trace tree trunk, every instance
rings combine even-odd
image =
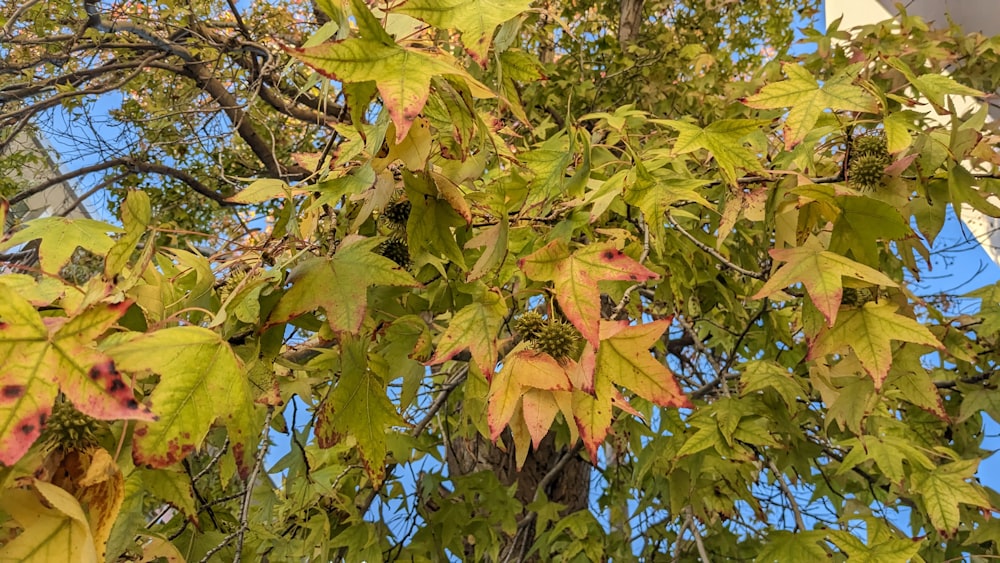
[[[548,434],[540,443],[539,447],[530,452],[521,471],[516,470],[515,445],[506,431],[502,437],[506,452],[481,436],[470,438],[454,437],[450,443],[447,452],[447,462],[450,475],[455,476],[466,475],[485,470],[492,471],[505,487],[517,483],[515,498],[525,506],[534,501],[538,485],[568,451],[566,447],[556,448],[553,433]],[[566,506],[563,515],[586,509],[588,505],[591,465],[586,459],[574,453],[563,467],[547,485],[544,492],[549,500]],[[507,538],[501,549],[501,554],[506,554],[515,549],[524,554],[533,542],[534,525],[527,525],[515,537]],[[509,560],[521,560],[516,552]],[[522,518],[528,513],[524,511]]]
[[[639,33],[642,21],[643,9],[643,4],[644,0],[620,0],[620,8],[619,31],[618,35],[619,43],[623,46],[634,42]]]

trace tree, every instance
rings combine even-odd
[[[803,31],[811,52],[792,51],[791,25],[815,13],[813,2],[603,2],[420,0],[401,2],[126,2],[34,0],[2,8],[1,144],[20,133],[65,130],[79,152],[63,155],[71,170],[28,187],[3,185],[8,206],[74,177],[106,197],[116,223],[55,217],[5,227],[0,295],[0,506],[5,515],[0,555],[11,560],[251,560],[568,559],[800,560],[805,556],[901,561],[1000,555],[999,494],[975,478],[983,450],[984,416],[999,420],[1000,284],[957,296],[925,296],[916,291],[949,204],[998,216],[997,133],[982,112],[958,114],[953,96],[984,98],[1000,86],[1000,42],[907,17],[857,30]],[[7,152],[2,166],[22,167],[26,155]],[[979,310],[957,312],[955,297],[975,301]],[[951,126],[934,125],[927,112],[952,116]]]

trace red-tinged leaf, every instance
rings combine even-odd
[[[559,406],[553,392],[536,389],[527,389],[522,398],[522,411],[526,427],[532,439],[533,446],[537,449],[540,442],[548,432],[559,410]]]
[[[670,325],[670,321],[662,320],[646,324],[630,326],[625,321],[601,323],[601,345],[597,352],[596,367],[598,377],[604,377],[659,406],[690,407],[690,403],[669,369],[650,354],[649,349],[655,344]]]
[[[572,407],[574,419],[581,438],[590,456],[592,463],[597,464],[597,454],[609,431],[612,420],[612,399],[616,391],[611,381],[605,376],[598,374],[595,380],[594,393],[590,394],[580,391],[574,390],[572,397]]]
[[[129,306],[128,302],[113,305],[99,303],[70,318],[48,317],[43,319],[29,302],[4,285],[0,283],[0,462],[9,465],[17,461],[39,436],[59,390],[63,391],[79,410],[95,418],[110,420],[118,419],[151,420],[156,418],[148,409],[137,402],[130,388],[122,379],[107,356],[93,348],[93,340],[109,329]]]
[[[436,365],[448,360],[463,350],[469,349],[476,364],[488,380],[494,373],[498,355],[497,340],[500,328],[508,312],[504,299],[497,290],[483,290],[473,302],[456,313],[449,324],[438,345],[434,355],[426,365]]]
[[[302,314],[320,308],[324,310],[329,326],[333,331],[356,333],[364,322],[367,306],[367,288],[373,285],[416,287],[420,284],[407,272],[391,260],[372,252],[380,241],[373,238],[352,237],[344,240],[332,258],[310,257],[294,268],[289,278],[292,286],[283,296],[270,315],[268,326],[283,322]]]
[[[594,389],[594,377],[596,366],[596,353],[594,348],[589,342],[585,342],[583,350],[579,362],[569,360],[565,362],[566,370],[572,384],[573,390],[580,390],[588,393],[592,393]]]
[[[625,281],[642,282],[658,278],[657,274],[651,271],[610,244],[591,244],[571,254],[565,242],[558,239],[521,260],[520,267],[528,277],[537,281],[552,281],[558,303],[568,319],[592,345],[597,346],[599,339],[600,307],[600,292],[598,283],[602,281]]]
[[[147,401],[160,417],[158,421],[138,423],[134,433],[133,458],[137,464],[161,468],[177,463],[201,446],[212,424],[219,420],[229,429],[232,446],[241,475],[248,474],[256,446],[254,428],[241,428],[253,419],[253,398],[241,364],[228,343],[211,331],[193,325],[169,328],[138,336],[126,342],[112,346],[107,351],[121,369],[132,372],[152,372],[162,376]]]
[[[531,439],[531,434],[524,419],[522,404],[519,400],[516,406],[513,416],[510,422],[510,433],[514,444],[516,468],[519,470],[523,467],[530,449]]]
[[[291,55],[312,67],[322,74],[335,80],[352,83],[374,81],[396,128],[396,143],[402,142],[427,101],[432,77],[442,75],[456,75],[462,77],[478,97],[491,97],[491,92],[442,53],[425,50],[407,49],[395,44],[389,45],[384,42],[361,38],[332,42],[306,48],[285,48]]]
[[[874,380],[876,390],[880,389],[892,364],[891,340],[903,341],[926,345],[940,350],[944,348],[927,328],[914,319],[896,314],[897,305],[889,303],[878,303],[870,302],[859,308],[844,311],[836,326],[823,331],[818,335],[809,352],[808,359],[813,360],[847,347],[854,351],[864,369]]]
[[[439,28],[456,29],[461,32],[461,41],[467,52],[482,66],[486,66],[488,50],[493,33],[497,26],[527,10],[530,5],[530,0],[408,0],[392,11],[396,13],[406,14]]]
[[[487,417],[492,440],[496,440],[511,418],[526,389],[537,389],[551,391],[569,391],[571,386],[565,367],[546,354],[539,354],[521,344],[505,357],[500,372],[495,375],[491,383],[488,404]]]
[[[773,249],[769,252],[775,260],[785,262],[770,278],[752,298],[759,299],[773,294],[795,283],[802,283],[816,307],[826,319],[829,326],[833,326],[836,320],[843,294],[842,277],[848,277],[887,287],[896,287],[897,283],[880,272],[835,253],[824,250],[814,238],[801,247],[784,249]]]

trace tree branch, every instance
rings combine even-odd
[[[740,274],[760,280],[766,280],[767,276],[763,273],[751,271],[743,268],[735,264],[723,256],[723,255],[713,248],[700,241],[676,222],[668,211],[665,214],[667,221],[685,237],[702,250],[715,258],[724,266]]]

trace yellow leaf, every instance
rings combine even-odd
[[[0,509],[10,515],[23,529],[22,533],[0,548],[0,561],[27,563],[97,563],[98,559],[93,536],[79,502],[66,491],[52,484],[35,480],[33,484],[34,490],[21,489],[4,491],[0,499]]]

